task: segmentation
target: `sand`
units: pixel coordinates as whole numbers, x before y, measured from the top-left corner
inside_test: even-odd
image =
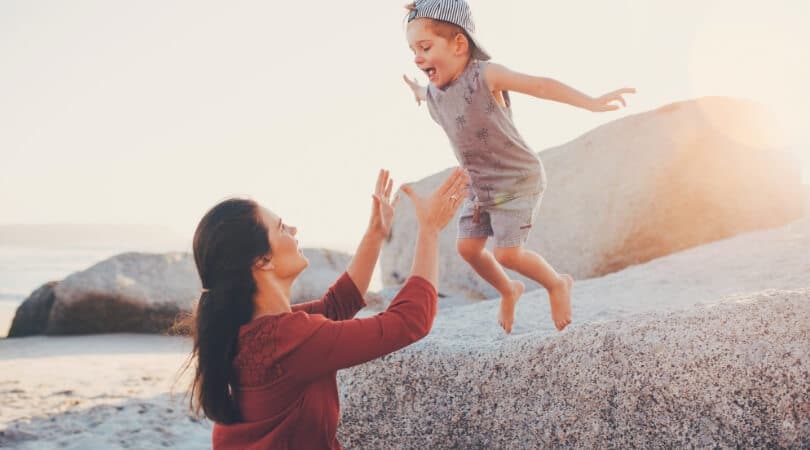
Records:
[[[36,337],[0,340],[0,393],[4,401],[0,405],[0,446],[24,449],[49,449],[56,448],[81,449],[136,448],[140,449],[165,447],[194,449],[210,448],[211,423],[190,416],[182,396],[183,384],[176,387],[180,394],[170,395],[177,371],[189,351],[189,339],[161,336],[121,334],[67,337]]]

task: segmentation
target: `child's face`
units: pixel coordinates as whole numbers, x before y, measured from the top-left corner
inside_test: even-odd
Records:
[[[431,29],[427,20],[423,19],[416,19],[408,24],[406,35],[409,46],[414,53],[416,66],[426,74],[433,85],[440,88],[455,80],[464,69],[468,58],[466,48],[462,48],[457,39],[449,40],[437,34]]]

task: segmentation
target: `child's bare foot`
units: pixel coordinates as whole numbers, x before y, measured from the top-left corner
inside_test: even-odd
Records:
[[[573,278],[567,274],[562,274],[559,283],[549,291],[549,296],[551,307],[552,319],[558,331],[562,331],[572,321],[571,304],[571,290],[573,283]]]
[[[498,320],[499,324],[507,333],[511,333],[512,327],[514,321],[515,305],[524,292],[525,286],[521,281],[515,280],[511,280],[511,292],[507,295],[502,295]]]

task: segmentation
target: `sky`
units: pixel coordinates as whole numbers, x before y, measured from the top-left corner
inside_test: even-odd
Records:
[[[301,245],[353,251],[366,227],[378,168],[389,168],[396,183],[418,180],[457,163],[442,130],[431,121],[424,105],[418,108],[400,75],[419,76],[404,37],[404,0],[356,0],[352,2],[318,2],[166,0],[154,1],[83,0],[65,1],[0,0],[0,224],[68,223],[161,225],[189,238],[206,209],[228,196],[252,197],[298,228]],[[554,78],[594,96],[625,86],[638,89],[626,108],[613,113],[595,113],[524,96],[512,96],[516,126],[536,151],[563,144],[604,123],[674,102],[706,95],[727,95],[755,99],[767,105],[781,124],[786,143],[797,152],[810,174],[809,139],[805,109],[810,103],[810,3],[801,1],[641,0],[547,2],[471,0],[479,37],[495,61],[521,72]]]

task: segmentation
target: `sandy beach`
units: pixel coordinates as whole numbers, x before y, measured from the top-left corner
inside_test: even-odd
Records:
[[[70,337],[34,337],[22,339],[0,340],[0,391],[4,400],[0,408],[0,446],[23,449],[45,449],[174,448],[201,449],[210,448],[210,422],[189,416],[187,405],[182,396],[186,385],[179,383],[175,386],[176,394],[171,393],[177,372],[189,351],[189,341],[183,338],[145,335],[120,334]]]
[[[6,337],[15,313],[18,304],[10,302],[0,302],[0,338]]]

